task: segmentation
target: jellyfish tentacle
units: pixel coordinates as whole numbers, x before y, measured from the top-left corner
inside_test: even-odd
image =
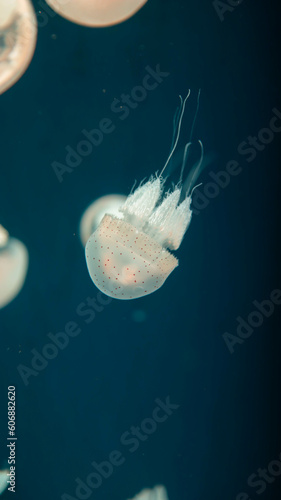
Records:
[[[182,96],[179,96],[180,98],[181,103],[180,104],[176,109],[173,119],[173,132],[171,145],[170,149],[170,153],[172,151],[175,143],[175,139],[177,131],[179,120],[180,113],[182,108],[183,101]]]
[[[193,192],[195,189],[204,184],[202,182],[198,184],[193,187],[191,191],[190,196],[192,199]]]
[[[169,240],[170,234],[172,230],[172,223],[173,217],[177,207],[180,197],[181,191],[179,188],[175,188],[171,193],[168,193],[164,200],[161,203],[152,213],[145,228],[146,233],[150,235],[156,241],[163,246],[166,246],[166,241]]]
[[[192,138],[196,121],[199,109],[200,99],[201,89],[199,89],[197,97],[197,105],[196,110],[193,121],[190,134],[189,141],[190,143],[192,140]]]
[[[153,211],[162,193],[162,185],[161,181],[159,177],[153,177],[144,184],[138,187],[133,193],[129,195],[124,204],[124,205],[119,208],[119,211],[123,213],[125,218],[127,222],[134,223],[140,231],[144,225]]]
[[[185,147],[182,165],[181,170],[180,178],[180,182],[182,182],[183,172],[188,160],[189,154],[190,148],[189,150],[191,143],[192,145],[192,139],[195,125],[199,109],[200,99],[201,89],[199,89],[197,97],[197,104],[195,113],[191,128],[191,130],[189,140]]]
[[[191,197],[189,196],[184,199],[176,209],[173,214],[169,222],[169,226],[170,230],[169,235],[165,242],[165,247],[171,250],[177,250],[182,242],[184,235],[189,226],[192,217],[191,202]]]
[[[191,190],[195,184],[195,183],[202,171],[205,166],[204,164],[203,166],[204,152],[204,148],[202,143],[200,139],[198,142],[199,142],[201,150],[200,159],[198,163],[194,165],[194,166],[191,170],[185,182],[183,188],[184,193],[185,192],[186,196],[189,196]]]
[[[183,158],[181,169],[179,183],[180,185],[182,182],[182,180],[184,171],[187,161],[189,149],[191,147],[192,143],[190,142],[188,142],[185,146]]]
[[[160,173],[160,177],[162,176],[171,158],[172,157],[178,143],[179,138],[180,134],[182,121],[185,109],[186,102],[190,95],[190,88],[188,92],[188,93],[184,100],[183,100],[181,96],[180,95],[181,102],[179,112],[179,116],[177,126],[177,133],[175,141],[171,151],[165,164],[161,172]]]
[[[181,104],[177,107],[173,117],[173,128],[172,139],[170,148],[169,153],[170,154],[173,149],[175,142],[176,135],[178,127],[179,118],[180,114],[182,101],[182,97],[180,95]],[[174,168],[173,164],[175,159],[173,155],[170,160],[169,167],[170,168],[166,169],[166,175],[168,176],[173,172]]]

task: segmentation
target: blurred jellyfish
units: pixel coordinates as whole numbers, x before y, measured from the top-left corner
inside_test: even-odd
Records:
[[[35,13],[30,0],[0,0],[0,94],[10,88],[23,74],[26,70],[32,58],[35,49],[37,34],[37,23]]]
[[[0,309],[2,308],[12,301],[19,293],[24,283],[28,266],[28,253],[24,244],[18,240],[13,238],[10,238],[8,233],[0,224]]]
[[[168,500],[167,492],[164,486],[156,486],[152,489],[144,489],[131,500]]]
[[[113,25],[125,21],[136,13],[148,0],[46,0],[49,5],[59,14],[72,22],[82,25],[96,27],[104,27]]]
[[[122,218],[122,214],[119,210],[120,206],[123,205],[127,197],[123,195],[107,195],[98,199],[91,204],[85,211],[81,219],[80,223],[79,232],[81,241],[84,247],[88,240],[91,235],[98,227],[105,214],[110,214]]]
[[[4,492],[8,485],[7,479],[8,481],[8,474],[9,470],[7,469],[3,470],[0,470],[0,495]]]
[[[193,170],[188,182],[183,185],[182,178],[191,143],[186,144],[178,184],[170,191],[164,192],[165,179],[163,174],[177,146],[186,102],[189,96],[190,92],[185,99],[181,99],[181,104],[174,121],[174,130],[171,151],[165,164],[159,175],[155,174],[146,183],[142,184],[130,195],[119,209],[123,216],[122,218],[106,214],[102,220],[98,228],[90,237],[86,246],[86,260],[89,273],[95,285],[105,294],[111,297],[124,300],[138,298],[154,292],[160,288],[171,273],[178,265],[178,261],[168,250],[177,250],[191,221],[192,214],[191,205],[194,184],[202,169],[203,153],[203,147],[200,140],[201,152],[201,157],[199,162]]]

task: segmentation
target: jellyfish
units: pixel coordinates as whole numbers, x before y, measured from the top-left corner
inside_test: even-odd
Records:
[[[6,230],[0,225],[0,309],[10,303],[18,294],[22,288],[26,277],[28,265],[28,252],[24,244],[20,241],[14,238],[11,238]]]
[[[35,49],[37,34],[37,23],[35,13],[32,5],[29,0],[0,0],[0,94],[10,88],[23,75],[30,63]]]
[[[2,469],[4,470],[0,470],[0,496],[3,493],[8,486],[8,482],[7,481],[9,477],[8,475],[9,471],[8,469]]]
[[[167,492],[164,486],[156,486],[152,489],[144,489],[131,500],[168,500]]]
[[[70,21],[82,25],[94,27],[102,27],[111,26],[123,22],[135,14],[148,0],[66,0],[46,0],[49,5],[59,14]]]
[[[187,182],[182,182],[183,174],[191,142],[189,141],[185,146],[179,181],[172,190],[165,190],[165,183],[164,172],[172,157],[178,143],[186,102],[190,94],[190,91],[184,100],[180,96],[181,102],[180,107],[175,116],[173,139],[170,154],[160,174],[155,174],[146,182],[140,184],[127,198],[125,202],[119,209],[123,217],[106,214],[96,230],[89,238],[85,250],[87,267],[91,278],[95,285],[105,294],[113,298],[124,300],[134,299],[148,295],[158,290],[164,283],[167,278],[178,265],[178,259],[170,252],[178,249],[189,226],[192,216],[191,201],[195,182],[201,171],[203,156],[203,146],[200,140],[201,154],[200,162],[191,171]]]
[[[101,197],[93,202],[84,212],[80,222],[79,232],[81,241],[84,248],[90,236],[98,227],[101,221],[106,213],[117,216],[122,219],[122,214],[119,210],[119,207],[125,203],[126,197],[123,195],[112,194]]]

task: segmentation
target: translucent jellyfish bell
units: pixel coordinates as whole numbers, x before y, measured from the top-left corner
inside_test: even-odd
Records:
[[[2,308],[12,301],[19,293],[24,283],[26,276],[28,265],[28,253],[24,244],[20,241],[14,238],[10,238],[6,230],[0,225],[0,309]]]
[[[91,204],[85,211],[81,219],[79,231],[82,244],[85,246],[91,234],[97,229],[105,214],[110,214],[122,218],[122,213],[118,210],[124,203],[127,198],[123,195],[107,195],[98,199]]]
[[[131,500],[168,500],[167,492],[164,486],[156,486],[152,489],[144,489]]]
[[[46,0],[49,5],[59,14],[69,20],[80,25],[100,27],[110,26],[124,21],[133,15],[145,4],[147,0]]]
[[[190,143],[186,144],[179,183],[170,191],[166,191],[163,196],[165,181],[163,174],[175,150],[179,137],[182,119],[188,95],[183,102],[181,98],[181,106],[175,122],[174,137],[170,155],[159,176],[155,175],[145,183],[141,185],[128,197],[123,205],[119,210],[122,214],[122,218],[107,214],[103,218],[97,230],[90,236],[85,249],[88,271],[95,285],[105,294],[111,297],[124,300],[138,298],[154,292],[161,287],[167,278],[178,265],[178,261],[169,250],[177,250],[191,221],[192,213],[191,206],[193,187],[200,172],[203,158],[203,147],[201,141],[201,158],[199,163],[193,171],[188,184],[182,187],[182,177]]]
[[[26,70],[32,58],[35,49],[37,34],[37,22],[34,10],[29,0],[0,0],[0,94],[10,88],[23,74]]]

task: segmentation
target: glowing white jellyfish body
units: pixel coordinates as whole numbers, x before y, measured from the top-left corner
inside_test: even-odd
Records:
[[[178,265],[178,261],[169,250],[177,250],[190,223],[192,215],[191,204],[192,189],[195,181],[199,174],[203,157],[203,148],[200,161],[189,178],[188,185],[182,186],[182,176],[190,143],[186,145],[179,184],[171,192],[167,192],[163,195],[165,181],[162,175],[174,152],[179,138],[182,119],[188,95],[181,104],[174,130],[175,134],[171,152],[166,163],[159,176],[156,175],[129,195],[124,204],[118,209],[122,214],[122,218],[107,214],[103,218],[97,230],[90,236],[85,249],[88,271],[95,285],[105,294],[111,297],[125,300],[138,298],[152,293],[160,288],[171,273]]]
[[[35,49],[37,34],[37,22],[33,6],[29,0],[0,0],[0,94],[12,86],[23,74],[26,70],[32,58]]]
[[[167,492],[164,486],[156,486],[152,489],[144,489],[131,500],[168,500]]]
[[[0,225],[0,309],[10,303],[19,293],[24,283],[26,276],[28,265],[28,252],[24,244],[20,241],[14,238],[10,238],[6,230]]]
[[[81,25],[97,27],[104,27],[113,25],[124,21],[133,15],[145,4],[147,0],[46,0],[49,5],[60,15],[73,22]]]
[[[105,214],[109,214],[114,215],[118,217],[122,217],[121,211],[119,213],[119,208],[123,205],[126,199],[125,195],[107,195],[98,199],[91,204],[85,211],[81,219],[80,224],[79,230],[81,242],[85,246],[91,234],[97,229]]]

